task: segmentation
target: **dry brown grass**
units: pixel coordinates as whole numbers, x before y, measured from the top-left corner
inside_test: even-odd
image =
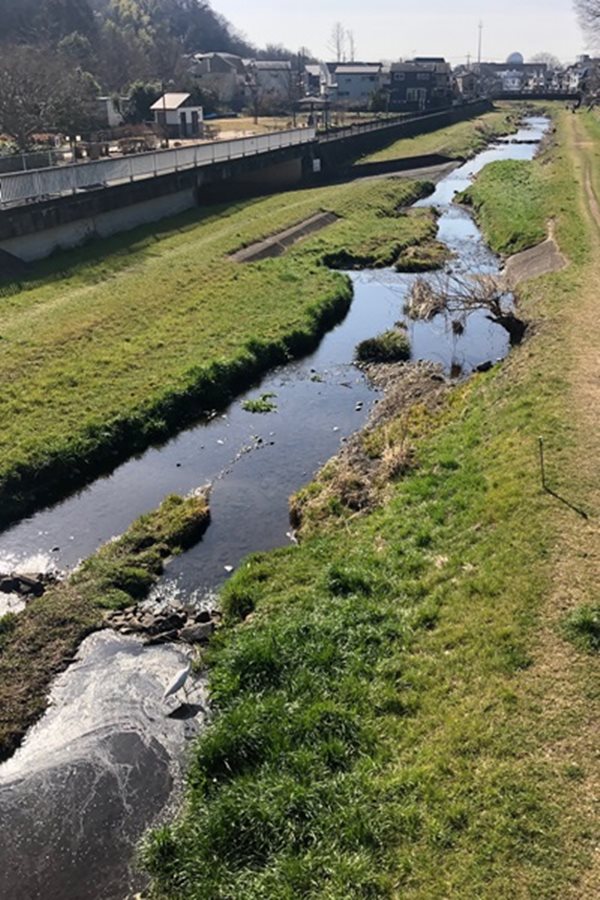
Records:
[[[599,596],[600,552],[600,354],[600,321],[596,286],[600,280],[600,206],[595,194],[591,175],[593,144],[581,140],[583,125],[577,117],[568,117],[567,122],[575,173],[583,187],[579,198],[587,224],[592,256],[582,288],[563,320],[563,345],[561,357],[567,368],[570,420],[573,438],[560,490],[571,501],[584,500],[592,515],[586,519],[553,497],[548,499],[548,513],[556,521],[556,533],[560,535],[553,556],[553,588],[547,597],[535,646],[534,663],[525,676],[521,688],[537,704],[546,729],[554,737],[544,745],[545,758],[557,770],[572,771],[572,802],[564,811],[573,843],[573,855],[577,854],[578,839],[591,823],[600,821],[600,733],[598,678],[600,671],[598,660],[576,651],[561,635],[561,623],[569,612]],[[600,832],[586,839],[595,846],[593,861],[566,896],[583,900],[600,896]]]

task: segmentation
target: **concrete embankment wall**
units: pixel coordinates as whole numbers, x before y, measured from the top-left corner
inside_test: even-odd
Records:
[[[444,165],[452,162],[456,163],[456,160],[450,157],[439,154],[423,154],[419,155],[407,157],[379,162],[363,163],[357,163],[352,168],[353,175],[357,177],[361,177],[399,172]]]
[[[306,169],[312,170],[312,144],[306,148],[289,148],[269,154],[229,161],[210,166],[182,171],[6,209],[0,211],[0,249],[25,262],[30,262],[43,258],[60,249],[70,249],[92,239],[105,237],[171,216],[203,203],[213,203],[267,190],[282,190],[301,183]]]
[[[395,141],[431,132],[483,114],[492,108],[492,103],[486,99],[466,105],[452,108],[395,124],[376,132],[354,133],[349,128],[335,140],[321,142],[319,154],[321,158],[323,173],[327,177],[338,171],[354,159],[382,148]]]
[[[37,229],[17,237],[4,240],[0,243],[1,249],[26,262],[32,262],[46,257],[58,249],[67,249],[79,246],[93,239],[106,237],[183,212],[196,204],[195,191],[191,188],[179,191],[128,205],[121,206],[109,211],[93,213],[89,211],[82,217],[41,229]]]

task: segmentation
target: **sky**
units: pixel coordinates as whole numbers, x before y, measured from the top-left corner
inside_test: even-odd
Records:
[[[295,51],[304,45],[318,58],[333,58],[328,46],[334,23],[338,21],[354,33],[357,60],[391,60],[419,55],[442,55],[455,64],[466,61],[467,54],[476,59],[479,21],[483,22],[482,59],[490,61],[503,61],[511,52],[520,51],[526,58],[543,51],[552,53],[564,61],[571,61],[586,49],[570,0],[428,0],[421,2],[393,0],[297,0],[292,4],[279,0],[212,0],[213,8],[222,14],[254,44],[281,43]]]

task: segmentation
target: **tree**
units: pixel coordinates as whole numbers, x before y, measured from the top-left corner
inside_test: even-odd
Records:
[[[348,47],[349,61],[354,62],[356,58],[356,46],[354,34],[353,30],[348,30],[346,33]]]
[[[96,99],[99,95],[100,91],[99,85],[91,74],[80,69],[56,68],[56,79],[52,85],[52,94],[48,109],[49,120],[48,125],[49,129],[69,136],[72,142],[77,134],[84,133],[93,129],[98,123],[98,117],[96,107]]]
[[[547,52],[540,52],[531,57],[530,62],[535,63],[546,64],[550,71],[561,69],[562,65],[559,59],[554,54]]]
[[[130,86],[126,117],[129,122],[133,124],[143,123],[151,118],[151,113],[150,108],[161,96],[163,92],[161,83],[157,82],[151,82],[147,83],[139,81]]]
[[[575,8],[577,12],[581,28],[588,39],[588,43],[597,41],[600,34],[600,0],[575,0]]]
[[[0,21],[2,25],[0,40],[8,43],[43,44],[55,46],[61,39],[74,32],[92,38],[96,32],[96,24],[92,9],[86,0],[0,0]]]
[[[346,57],[347,31],[339,20],[333,26],[328,45],[328,49],[333,53],[336,62],[340,62],[345,61]]]
[[[516,314],[506,284],[502,278],[491,276],[480,276],[462,277],[446,273],[435,278],[428,279],[418,278],[412,286],[405,311],[410,318],[429,320],[442,313],[451,317],[453,330],[459,333],[464,329],[464,322],[468,314],[478,309],[486,311],[488,319],[506,329],[512,345],[522,342],[527,326]]]
[[[22,46],[8,46],[1,49],[0,60],[0,131],[13,139],[20,151],[26,151],[32,146],[34,134],[43,130],[49,121],[51,104],[51,91],[49,87],[49,73],[46,64],[52,61],[48,54],[37,48]]]
[[[59,56],[47,48],[14,46],[3,47],[0,57],[0,131],[12,137],[20,151],[26,151],[32,146],[34,135],[49,130],[72,134],[90,127],[94,117],[94,101],[98,92],[98,86],[90,74],[78,69],[74,70]]]
[[[72,32],[64,37],[58,44],[57,49],[59,54],[61,54],[68,63],[87,70],[93,67],[94,63],[94,53],[92,43],[88,37],[77,32]]]

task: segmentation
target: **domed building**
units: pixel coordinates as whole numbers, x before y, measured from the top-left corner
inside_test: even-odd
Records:
[[[524,58],[522,54],[518,52],[515,52],[510,54],[507,58],[506,63],[510,65],[514,65],[521,66],[524,64]]]

